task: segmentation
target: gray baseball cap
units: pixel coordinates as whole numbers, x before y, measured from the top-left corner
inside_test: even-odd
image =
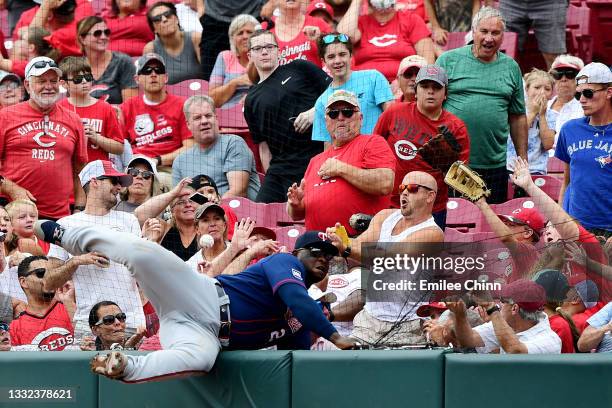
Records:
[[[446,71],[441,67],[433,64],[429,64],[422,67],[419,71],[416,78],[416,83],[427,80],[433,81],[445,87],[448,86],[448,77]]]
[[[140,57],[135,61],[136,73],[139,74],[142,69],[151,61],[155,60],[160,62],[164,67],[166,66],[163,57],[155,53],[148,53]]]

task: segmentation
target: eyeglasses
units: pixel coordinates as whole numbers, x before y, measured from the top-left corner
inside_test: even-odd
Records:
[[[161,22],[164,17],[167,19],[171,18],[170,17],[175,15],[175,14],[172,10],[168,10],[164,12],[155,16],[152,16],[150,17],[152,22],[157,23]]]
[[[309,252],[312,257],[317,258],[323,257],[326,261],[329,261],[334,258],[334,255],[326,252],[323,250],[319,248],[308,248]]]
[[[587,89],[586,89],[581,92],[576,91],[575,95],[575,99],[579,101],[581,98],[581,96],[583,96],[587,99],[591,99],[595,96],[593,95],[597,92],[604,91],[608,88],[604,88],[595,90]]]
[[[348,43],[350,40],[349,36],[341,33],[342,34],[329,34],[322,37],[322,40],[324,44],[330,44],[338,40],[338,42],[344,43]]]
[[[271,52],[276,48],[279,47],[275,44],[265,44],[267,45],[259,46],[255,46],[250,48],[250,51],[253,52],[258,53],[265,49],[266,51]]]
[[[416,77],[418,73],[419,69],[407,69],[402,73],[402,77],[406,79],[410,79]]]
[[[29,73],[33,68],[40,69],[44,68],[48,66],[52,68],[58,68],[58,65],[52,60],[46,60],[44,61],[39,61],[33,64],[26,73],[25,77],[27,78]]]
[[[2,92],[10,90],[15,90],[19,88],[21,86],[16,82],[7,82],[9,83],[0,85],[0,92]]]
[[[125,313],[122,312],[115,315],[107,315],[102,317],[99,321],[95,323],[95,326],[99,326],[99,325],[103,324],[108,326],[114,324],[116,318],[119,322],[125,322],[127,317]]]
[[[37,278],[41,279],[45,277],[44,276],[46,272],[46,268],[38,268],[32,270],[25,275],[26,277],[31,275],[34,274],[35,274]]]
[[[184,206],[190,203],[190,200],[178,200],[180,201],[176,201],[173,205],[172,203],[171,208],[173,208],[180,205],[180,206]]]
[[[95,79],[91,73],[86,73],[88,74],[81,75],[77,75],[72,78],[66,78],[65,80],[69,82],[73,82],[75,84],[80,84],[84,81],[87,82],[91,82]]]
[[[576,78],[578,71],[571,69],[567,70],[551,70],[550,73],[553,77],[556,80],[560,80],[564,76],[568,79],[572,80]]]
[[[418,192],[419,188],[423,188],[429,191],[435,191],[431,188],[423,185],[417,184],[400,184],[399,187],[399,194],[400,194],[405,190],[409,191],[408,192],[413,194]]]
[[[108,180],[113,184],[111,185],[116,185],[120,184],[120,181],[118,177],[101,176],[96,178],[99,180]]]
[[[145,66],[139,71],[139,75],[150,75],[154,71],[157,75],[161,75],[166,73],[166,71],[165,67],[161,66]]]
[[[111,30],[107,28],[108,29],[101,30],[101,29],[88,33],[90,34],[95,38],[100,38],[103,34],[108,38],[109,38],[111,34]]]
[[[327,112],[327,116],[331,119],[336,119],[339,117],[340,113],[346,118],[351,118],[355,112],[359,112],[358,111],[357,109],[349,108],[344,108],[342,109],[332,109]]]
[[[148,180],[152,178],[154,174],[153,172],[145,170],[140,170],[136,168],[128,168],[127,170],[127,174],[131,175],[133,177],[137,177],[141,175],[143,179]]]

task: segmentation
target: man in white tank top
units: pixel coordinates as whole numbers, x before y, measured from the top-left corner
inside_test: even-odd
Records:
[[[407,174],[400,185],[400,209],[385,209],[376,214],[366,231],[358,237],[349,241],[346,247],[335,232],[336,226],[327,230],[328,236],[343,255],[361,262],[361,244],[376,242],[380,244],[387,243],[440,243],[444,241],[443,231],[436,225],[432,216],[432,210],[437,192],[436,179],[426,172],[415,171]],[[425,344],[426,340],[422,332],[421,321],[415,312],[419,306],[427,303],[427,299],[411,299],[408,293],[396,291],[388,294],[389,301],[367,301],[364,309],[355,316],[352,336],[372,345],[396,347],[406,345]],[[416,244],[410,251],[421,252]]]

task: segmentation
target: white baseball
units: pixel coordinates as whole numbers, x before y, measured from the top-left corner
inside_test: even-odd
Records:
[[[214,240],[212,236],[208,234],[203,234],[205,235],[202,235],[199,241],[199,244],[201,248],[210,248],[213,246],[214,242]]]

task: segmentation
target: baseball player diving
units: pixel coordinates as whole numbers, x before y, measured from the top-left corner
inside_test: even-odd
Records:
[[[92,372],[129,383],[150,381],[208,372],[212,368],[220,349],[256,349],[276,345],[282,349],[309,349],[311,344],[310,331],[329,340],[340,349],[353,348],[357,344],[355,340],[340,335],[324,315],[320,306],[308,296],[307,288],[325,277],[328,271],[329,260],[338,253],[337,249],[318,232],[308,231],[299,237],[292,254],[276,254],[266,258],[236,275],[223,275],[215,279],[196,273],[178,257],[154,243],[133,235],[102,228],[86,227],[65,228],[52,221],[39,220],[34,228],[39,238],[62,247],[74,255],[96,251],[127,267],[152,303],[160,318],[159,336],[163,349],[143,356],[134,356],[115,351],[94,357],[91,362]]]

